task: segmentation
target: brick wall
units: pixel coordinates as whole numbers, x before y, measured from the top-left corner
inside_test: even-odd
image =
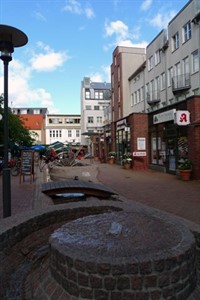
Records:
[[[136,156],[134,157],[132,166],[134,170],[146,170],[148,167],[148,116],[149,115],[140,113],[141,114],[133,114],[130,116],[128,121],[130,125],[131,137],[131,146],[132,152],[137,152],[141,151],[137,149],[137,138],[141,137],[146,139],[146,150],[141,150],[145,152],[146,152],[146,156],[139,157]]]
[[[191,125],[193,126],[188,126],[188,133],[189,153],[189,157],[193,163],[193,178],[196,179],[200,179],[200,125]],[[195,123],[196,122],[200,123],[200,97],[196,97],[189,99],[187,102],[187,108],[190,112],[191,123]]]

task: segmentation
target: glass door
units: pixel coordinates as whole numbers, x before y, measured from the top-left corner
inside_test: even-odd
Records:
[[[173,175],[176,171],[176,138],[167,138],[166,141],[166,171],[169,173],[173,173]]]

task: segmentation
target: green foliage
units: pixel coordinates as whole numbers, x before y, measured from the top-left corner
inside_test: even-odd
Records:
[[[181,170],[192,170],[192,161],[188,159],[184,159],[180,161],[179,162],[178,169]]]
[[[34,140],[33,139],[30,134],[28,129],[26,128],[25,127],[22,121],[23,120],[20,120],[19,116],[12,113],[10,109],[8,112],[9,128],[9,143],[12,144],[16,144],[20,145],[31,146],[32,145]],[[0,144],[3,144],[3,136],[4,136],[3,132],[4,132],[3,120],[4,119],[0,120]],[[4,112],[2,107],[3,101],[2,96],[0,96],[0,113],[2,116],[3,117]]]
[[[115,158],[116,156],[116,152],[112,151],[108,153],[109,158]]]
[[[130,163],[128,164],[130,164],[132,160],[132,154],[129,152],[127,152],[123,154],[122,164]]]

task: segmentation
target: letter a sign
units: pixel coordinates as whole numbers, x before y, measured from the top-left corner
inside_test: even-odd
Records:
[[[190,124],[190,115],[189,111],[176,111],[175,116],[175,123],[178,125],[182,126]]]

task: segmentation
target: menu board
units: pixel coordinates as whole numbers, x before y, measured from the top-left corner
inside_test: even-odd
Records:
[[[34,152],[29,150],[23,150],[21,156],[21,164],[20,179],[21,182],[21,176],[30,175],[30,176],[34,175]]]

